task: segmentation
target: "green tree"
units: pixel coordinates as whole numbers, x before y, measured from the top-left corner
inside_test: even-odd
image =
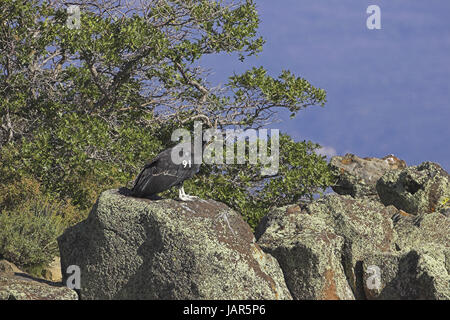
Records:
[[[232,128],[258,128],[276,119],[276,110],[289,110],[293,116],[304,107],[325,104],[327,93],[288,71],[282,71],[278,77],[271,77],[263,67],[252,68],[242,74],[230,76],[228,83],[221,87],[210,85],[206,71],[199,66],[201,57],[211,54],[236,53],[241,61],[261,51],[264,41],[257,33],[259,19],[254,1],[214,1],[210,0],[148,1],[143,5],[137,1],[67,1],[80,7],[80,28],[69,27],[67,21],[73,18],[67,10],[66,1],[25,1],[3,0],[0,4],[0,153],[2,164],[2,176],[29,175],[41,182],[47,193],[69,200],[81,210],[88,211],[99,192],[109,187],[126,184],[135,177],[144,163],[171,144],[170,135],[174,129],[182,127],[191,128],[194,120],[200,120],[208,127],[221,129]],[[308,142],[298,143],[283,135],[280,171],[275,177],[261,177],[252,166],[205,166],[190,186],[205,196],[214,197],[240,210],[253,226],[270,207],[288,203],[313,194],[330,184],[332,179],[323,158],[313,152],[318,146]]]

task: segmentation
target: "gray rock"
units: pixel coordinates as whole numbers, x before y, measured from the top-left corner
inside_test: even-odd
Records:
[[[344,243],[341,254],[343,266],[349,283],[355,295],[356,299],[364,299],[364,295],[362,283],[362,262],[365,257],[374,252],[391,252],[395,250],[395,244],[397,236],[393,228],[393,223],[390,217],[392,216],[391,208],[387,208],[378,202],[367,199],[356,199],[346,196],[330,195],[314,202],[308,206],[308,210],[313,215],[321,216],[334,231],[338,235],[344,239]]]
[[[87,219],[65,231],[59,240],[62,271],[70,265],[79,265],[81,273],[81,284],[80,295],[81,299],[292,299],[278,263],[272,256],[263,252],[257,244],[249,227],[238,214],[223,204],[212,200],[201,200],[190,202],[181,202],[167,199],[154,201],[134,198],[119,194],[117,190],[110,190],[102,193]],[[228,213],[229,222],[235,233],[231,231],[226,222],[217,215]],[[63,282],[68,276],[63,274]]]
[[[426,162],[418,166],[407,168],[405,162],[391,155],[382,159],[358,157],[347,153],[346,157],[333,157],[330,166],[340,180],[333,190],[343,195],[329,195],[301,207],[294,205],[275,209],[262,219],[255,231],[256,238],[263,249],[277,258],[284,272],[287,285],[295,299],[350,299],[449,299],[450,293],[449,271],[450,267],[450,221],[448,217],[448,200],[450,196],[449,175],[437,164]],[[378,268],[383,276],[380,288],[368,287],[368,280],[373,281],[374,268]],[[325,294],[327,286],[327,273],[330,269],[333,273],[335,286],[332,294]],[[352,291],[353,297],[346,294],[348,286]]]
[[[321,297],[320,285],[315,285],[317,274],[322,273],[322,284],[326,278],[324,265],[330,264],[334,273],[337,291],[335,295],[342,299],[353,298],[348,294],[347,287],[350,287],[356,300],[365,298],[362,282],[362,262],[365,257],[375,252],[390,252],[395,251],[395,242],[396,238],[391,217],[392,213],[390,209],[377,202],[366,199],[355,199],[349,196],[329,195],[314,201],[303,210],[294,210],[295,206],[276,210],[266,217],[264,231],[258,241],[262,248],[277,258],[284,272],[287,284],[293,296],[299,299]],[[301,280],[302,284],[298,284],[295,280],[299,272],[303,272]],[[287,250],[294,245],[290,244],[295,243],[295,250]],[[312,294],[310,289],[303,289],[313,287]],[[311,273],[310,270],[319,270]]]
[[[425,245],[431,245],[440,247],[443,249],[447,248],[450,249],[450,219],[438,212],[423,215],[419,217],[409,216],[411,217],[405,216],[396,223],[395,222],[394,228],[397,234],[396,244],[399,250],[418,249]]]
[[[74,290],[64,287],[60,284],[37,279],[23,273],[18,273],[12,274],[8,272],[0,273],[0,300],[77,300],[78,298],[77,294]]]
[[[444,201],[450,197],[450,175],[436,163],[429,162],[425,162],[417,166],[409,167],[400,171],[390,171],[385,173],[378,181],[376,186],[381,202],[385,205],[394,205],[397,209],[401,209],[411,214],[422,214],[439,211],[443,205]]]
[[[288,287],[294,299],[333,300],[354,300],[354,296],[346,278],[341,262],[341,252],[344,242],[343,238],[335,234],[333,230],[325,224],[325,220],[301,210],[297,205],[274,210],[266,217],[264,231],[258,241],[263,250],[276,257],[283,270]]]
[[[364,288],[367,298],[372,300],[376,299],[387,300],[450,300],[450,275],[446,266],[446,260],[450,254],[450,250],[444,250],[431,246],[424,245],[419,249],[414,249],[407,251],[395,253],[381,254],[374,254],[365,258],[363,263],[364,277]],[[375,277],[378,277],[378,285],[377,283]]]
[[[395,212],[394,229],[397,236],[395,243],[397,252],[387,253],[379,253],[374,251],[372,255],[364,259],[363,265],[364,273],[364,290],[368,299],[450,299],[450,219],[440,212],[412,215],[403,210],[397,210],[394,206],[389,206],[391,212]],[[381,280],[379,288],[369,288],[367,281],[369,276],[373,276],[373,271],[368,273],[367,269],[374,266],[379,269]]]
[[[439,212],[446,217],[448,217],[449,219],[450,215],[450,207],[448,208],[442,208]]]
[[[361,158],[352,154],[347,154],[343,157],[339,156],[332,157],[330,163],[330,167],[334,174],[339,177],[337,184],[331,188],[337,193],[343,195],[350,195],[355,198],[365,198],[365,197],[378,200],[378,194],[376,188],[377,181],[385,172],[392,170],[397,170],[406,168],[406,162],[392,155],[389,155],[381,159],[377,158]]]

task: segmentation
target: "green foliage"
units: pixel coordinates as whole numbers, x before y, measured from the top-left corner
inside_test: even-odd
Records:
[[[234,90],[235,99],[237,104],[244,104],[250,95],[259,100],[267,101],[267,107],[282,106],[286,107],[291,113],[291,117],[295,116],[297,111],[307,106],[319,104],[323,107],[326,101],[326,93],[323,89],[315,88],[305,79],[296,77],[288,71],[283,71],[277,79],[270,77],[264,67],[253,68],[241,75],[235,75],[231,77],[228,86]],[[241,125],[251,125],[255,119],[253,114],[253,117],[248,117],[242,121]]]
[[[445,210],[450,208],[450,198],[446,198],[439,203],[437,209],[436,207],[436,211],[438,211],[442,209]]]
[[[202,165],[200,174],[190,181],[185,182],[187,192],[189,191],[202,197],[215,199],[224,202],[241,213],[253,229],[262,217],[272,208],[295,203],[301,200],[311,200],[317,194],[321,195],[327,187],[335,183],[335,178],[329,170],[325,157],[314,153],[321,146],[307,141],[295,142],[287,135],[280,135],[279,166],[278,171],[274,176],[261,176],[261,170],[263,166],[260,161],[255,165],[249,164],[248,141],[246,143],[246,158],[244,164],[220,165]],[[268,148],[268,156],[273,153],[269,143]]]
[[[62,232],[65,226],[62,221],[62,217],[58,215],[60,207],[49,201],[33,199],[11,210],[5,210],[0,213],[0,255],[17,265],[25,268],[38,265],[47,264],[51,262],[54,256],[58,254],[58,248],[56,239]]]
[[[219,53],[237,53],[241,61],[260,52],[265,41],[257,34],[259,19],[255,4],[252,0],[232,1],[193,0],[151,3],[151,9],[129,9],[130,14],[114,16],[108,5],[115,5],[107,1],[89,7],[88,3],[81,8],[81,29],[69,29],[66,25],[68,14],[65,7],[57,6],[55,2],[6,0],[0,2],[0,194],[1,221],[8,227],[1,230],[13,238],[8,243],[3,236],[3,246],[15,260],[28,265],[49,260],[50,251],[38,252],[33,241],[50,250],[43,242],[50,242],[59,231],[55,229],[61,219],[67,226],[84,218],[102,190],[130,184],[144,163],[172,144],[170,137],[174,129],[191,126],[194,119],[202,120],[208,127],[227,128],[250,128],[260,126],[273,118],[278,107],[290,111],[293,117],[300,109],[313,105],[325,105],[326,92],[285,70],[275,79],[262,67],[254,68],[240,75],[231,76],[227,85],[219,90],[209,84],[205,73],[197,66],[202,56]],[[199,176],[186,184],[186,189],[201,196],[220,200],[237,209],[252,226],[272,207],[295,202],[304,197],[310,197],[326,187],[332,179],[323,158],[313,152],[318,146],[308,142],[297,143],[282,135],[279,173],[271,177],[261,177],[259,165],[204,165]],[[52,203],[42,212],[36,209],[38,203]],[[40,229],[35,235],[30,231]],[[56,223],[52,229],[50,220]]]
[[[39,182],[33,178],[23,175],[17,174],[13,176],[0,175],[0,255],[12,262],[26,269],[32,267],[42,267],[49,263],[58,252],[56,244],[56,237],[60,235],[63,229],[85,218],[87,213],[72,205],[70,198],[63,201],[48,193],[44,193]]]
[[[18,168],[23,168],[23,172],[32,172],[35,177],[39,178],[47,189],[69,198],[82,209],[88,209],[102,190],[126,184],[145,161],[156,155],[154,150],[160,147],[160,142],[150,133],[142,128],[133,128],[131,123],[127,122],[111,132],[106,123],[100,119],[88,115],[66,114],[52,124],[51,128],[47,127],[37,131],[33,141],[24,141],[21,145],[20,156],[23,164]]]
[[[446,198],[443,202],[442,204],[445,206],[448,206],[446,207],[450,206],[450,198]]]

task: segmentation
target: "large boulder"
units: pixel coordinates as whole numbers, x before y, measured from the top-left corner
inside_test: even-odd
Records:
[[[23,272],[13,264],[5,260],[0,260],[0,300],[77,300],[78,298],[77,294],[75,291],[61,285],[61,283],[47,281],[35,278]]]
[[[319,216],[326,221],[328,225],[332,227],[335,233],[344,238],[344,245],[341,253],[342,257],[342,262],[347,279],[357,299],[364,299],[365,295],[363,291],[362,279],[363,277],[362,262],[365,257],[375,252],[392,252],[395,248],[395,244],[397,237],[393,227],[393,223],[391,219],[392,213],[390,209],[385,207],[378,202],[367,199],[355,199],[349,196],[331,195],[313,202],[306,208],[311,214]]]
[[[110,190],[102,193],[87,219],[65,231],[58,240],[60,251],[62,271],[71,265],[79,265],[81,278],[80,295],[81,299],[292,299],[278,263],[270,254],[264,253],[256,243],[250,228],[237,213],[231,210],[224,204],[210,200],[200,200],[189,202],[181,202],[169,199],[152,201],[130,197],[127,193],[116,190]],[[64,273],[63,282],[68,278]]]
[[[407,167],[405,162],[391,155],[382,159],[370,158],[361,158],[351,154],[341,157],[333,157],[330,166],[340,180],[332,189],[341,195],[331,194],[307,204],[295,205],[274,209],[262,219],[254,232],[262,249],[277,258],[283,270],[287,284],[294,298],[303,299],[448,299],[450,295],[449,271],[450,267],[450,209],[448,204],[450,196],[449,175],[439,165],[429,162],[413,167]],[[379,287],[374,285],[375,279],[379,279]],[[373,277],[378,271],[380,278]],[[350,287],[353,295],[347,294]]]
[[[418,216],[412,215],[391,205],[385,206],[378,202],[367,199],[355,199],[349,196],[329,195],[303,206],[293,205],[273,210],[264,217],[256,229],[258,243],[264,250],[277,258],[283,270],[287,284],[294,299],[450,299],[450,219],[439,212]]]
[[[427,245],[423,245],[418,249],[414,249],[393,253],[382,254],[377,253],[365,258],[363,262],[364,278],[363,284],[367,299],[396,300],[450,300],[450,270],[448,266],[450,255],[450,250],[445,250]],[[379,277],[378,282],[379,286],[374,286],[375,277]],[[370,271],[369,267],[376,272]]]
[[[393,225],[397,235],[396,246],[400,250],[418,249],[425,245],[431,245],[445,249],[450,249],[450,218],[438,212],[423,215],[419,217],[409,216],[404,215]]]
[[[393,170],[398,170],[406,168],[406,164],[404,160],[401,160],[391,154],[381,159],[377,158],[361,158],[352,154],[347,154],[344,156],[335,156],[331,158],[330,164],[330,168],[338,178],[336,185],[331,187],[335,192],[342,195],[350,195],[355,198],[365,198],[378,199],[376,187],[377,180],[387,172]]]
[[[397,252],[389,253],[379,253],[375,252],[363,261],[363,268],[365,272],[371,266],[379,269],[380,288],[368,288],[367,277],[363,280],[364,288],[367,299],[450,299],[450,218],[438,212],[417,216],[411,215],[402,210],[394,209],[394,215],[398,217],[394,221],[394,229],[397,235],[395,243]],[[363,272],[366,276],[371,273]]]
[[[401,209],[410,214],[424,214],[441,210],[444,202],[450,197],[450,175],[436,163],[429,162],[425,162],[417,166],[412,166],[399,171],[390,171],[385,173],[378,181],[376,186],[381,202],[385,205],[394,205],[397,209]]]
[[[262,233],[257,242],[264,250],[277,258],[283,270],[287,285],[293,297],[300,300],[306,299],[313,300],[354,300],[354,296],[346,278],[341,261],[341,251],[345,240],[336,234],[332,228],[326,225],[324,220],[319,217],[309,214],[298,206],[289,206],[273,210],[265,217],[264,226],[260,225],[259,229]]]
[[[396,237],[390,217],[392,213],[380,203],[365,199],[355,199],[349,196],[329,195],[321,199],[314,201],[302,209],[295,210],[295,206],[276,210],[268,215],[262,222],[263,226],[258,227],[260,235],[258,242],[264,250],[275,256],[279,261],[292,294],[296,299],[329,298],[350,299],[354,297],[362,300],[365,296],[362,281],[363,277],[362,260],[374,252],[392,252],[395,248]],[[323,288],[327,288],[327,283],[335,283],[333,295],[323,295]],[[330,269],[333,273],[333,281],[328,281],[330,274]],[[351,295],[348,288],[354,293]],[[329,268],[325,267],[329,263]]]

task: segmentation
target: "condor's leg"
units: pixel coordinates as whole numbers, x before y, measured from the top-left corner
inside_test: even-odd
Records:
[[[183,185],[181,185],[181,187],[179,189],[179,197],[181,201],[192,201],[196,199],[198,199],[198,197],[194,196],[188,195],[185,193]]]

